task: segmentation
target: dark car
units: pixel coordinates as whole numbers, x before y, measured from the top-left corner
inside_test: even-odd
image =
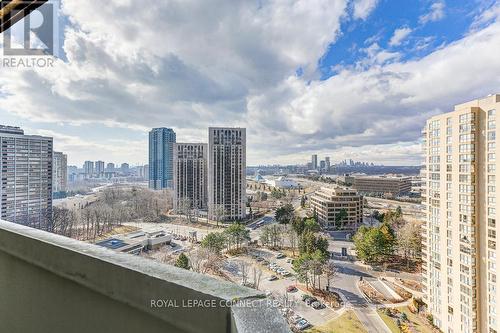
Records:
[[[297,288],[295,286],[291,285],[292,286],[288,286],[286,290],[288,291],[286,292],[296,292],[297,290]]]
[[[308,305],[312,305],[311,304],[318,301],[317,298],[313,297],[308,298],[306,301],[305,299],[305,303]]]
[[[301,298],[303,302],[304,300],[304,303],[307,299],[312,298],[312,296],[305,294],[303,294]]]
[[[325,305],[322,303],[318,301],[314,302],[311,304],[311,308],[312,307],[317,310],[325,308]]]

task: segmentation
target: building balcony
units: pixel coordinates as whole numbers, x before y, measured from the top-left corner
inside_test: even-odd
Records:
[[[194,332],[290,332],[283,318],[275,307],[258,291],[136,256],[114,252],[104,248],[8,222],[0,221],[0,321],[3,332],[71,332],[75,333],[100,332]]]

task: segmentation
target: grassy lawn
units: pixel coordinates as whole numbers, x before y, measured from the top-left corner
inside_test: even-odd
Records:
[[[406,313],[407,317],[412,324],[412,326],[416,332],[423,333],[432,333],[433,331],[430,326],[426,323],[424,319],[413,313],[405,306],[396,308],[398,311]],[[377,310],[379,315],[393,333],[399,333],[400,331],[396,324],[394,319],[386,315],[382,309]]]
[[[399,333],[400,331],[395,322],[392,318],[388,316],[380,309],[377,311],[379,315],[384,322],[391,331],[391,332],[395,333]]]
[[[326,324],[320,326],[316,326],[306,331],[308,333],[367,333],[367,331],[352,310],[348,310],[338,318],[328,321]]]

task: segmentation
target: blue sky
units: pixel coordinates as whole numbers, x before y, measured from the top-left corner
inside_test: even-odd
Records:
[[[400,54],[400,60],[405,61],[425,56],[437,49],[462,38],[467,34],[477,12],[478,8],[478,2],[468,0],[442,1],[405,1],[383,0],[378,2],[376,7],[365,20],[353,20],[348,18],[342,22],[342,32],[336,42],[331,44],[325,55],[319,60],[318,65],[322,79],[326,79],[337,73],[336,67],[352,66],[364,58],[366,54],[364,50],[375,43],[391,52],[396,52]],[[406,28],[411,30],[406,38],[396,45],[391,45],[390,41],[396,29]],[[433,20],[423,21],[423,17],[432,12],[433,5],[443,13]],[[488,1],[483,1],[483,6],[487,6]],[[442,7],[435,5],[442,3]]]
[[[133,1],[62,0],[61,17],[61,43],[65,56],[55,62],[54,67],[29,69],[0,67],[0,123],[21,126],[26,132],[54,137],[55,148],[68,153],[69,163],[80,165],[87,159],[140,164],[147,162],[147,131],[153,127],[174,127],[179,141],[207,142],[207,126],[242,126],[248,129],[248,164],[305,163],[313,152],[339,162],[347,158],[384,164],[413,165],[420,163],[420,130],[429,116],[451,110],[455,104],[500,91],[500,0],[447,0],[402,1],[398,0],[214,0],[210,2],[198,0],[144,0],[144,6],[138,8]]]

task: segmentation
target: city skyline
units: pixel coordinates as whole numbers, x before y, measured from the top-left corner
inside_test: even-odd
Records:
[[[103,13],[89,13],[84,3],[64,1],[63,19],[66,33],[61,41],[66,53],[51,69],[2,68],[0,104],[3,123],[20,126],[30,133],[54,137],[55,150],[68,152],[69,164],[79,164],[95,154],[94,159],[146,163],[147,129],[159,126],[171,127],[189,142],[201,141],[208,126],[238,126],[248,128],[248,164],[299,163],[312,154],[329,155],[336,159],[365,157],[379,164],[414,165],[420,163],[419,130],[429,116],[449,111],[449,105],[497,92],[500,61],[494,55],[499,53],[500,26],[498,2],[453,1],[434,1],[406,4],[395,2],[368,0],[320,2],[295,7],[291,2],[268,1],[260,8],[253,3],[221,2],[219,11],[209,18],[194,15],[211,10],[211,5],[192,11],[189,4],[185,11],[172,14],[167,4],[158,4],[155,13],[159,17],[182,17],[179,27],[170,19],[149,19],[147,9],[127,5],[117,10],[115,2],[106,2]],[[133,44],[125,33],[128,16],[156,23],[142,28]],[[108,59],[117,59],[117,67],[107,67],[108,75],[102,73],[102,58],[93,56],[100,51]],[[200,32],[216,43],[191,43],[192,37],[186,32]],[[466,83],[456,79],[455,72],[467,78],[478,72],[485,73],[479,79]],[[105,12],[122,12],[124,21],[108,20]],[[315,22],[308,30],[298,29],[297,22]],[[240,30],[248,36],[243,42],[234,43]],[[214,29],[215,22],[222,22],[223,30]],[[448,89],[430,89],[434,84]],[[258,24],[267,21],[276,23],[268,25]],[[241,13],[241,18],[228,13]],[[85,22],[95,22],[87,27]]]

